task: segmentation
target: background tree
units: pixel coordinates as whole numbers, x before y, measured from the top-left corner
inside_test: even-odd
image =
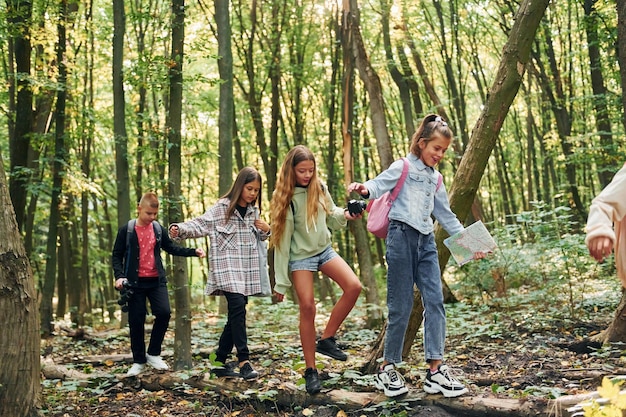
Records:
[[[9,184],[11,197],[15,208],[16,216],[20,230],[24,221],[27,196],[27,186],[30,178],[29,171],[29,155],[33,156],[30,147],[30,139],[33,132],[33,92],[30,84],[31,70],[31,47],[30,36],[32,9],[32,1],[11,0],[7,2],[7,13],[10,35],[9,50],[10,58],[9,63],[12,69],[11,82],[9,86],[10,99],[9,106],[16,119],[9,119],[10,165],[11,176]]]
[[[66,54],[67,48],[66,42],[67,38],[66,22],[68,9],[66,0],[62,0],[59,4],[57,29],[58,33],[58,39],[56,49],[58,68],[58,84],[55,113],[55,128],[54,157],[52,165],[52,190],[50,204],[48,230],[49,230],[46,248],[47,261],[45,267],[44,284],[42,290],[42,296],[40,308],[41,320],[41,332],[44,337],[51,335],[54,329],[53,316],[53,301],[55,285],[57,281],[57,269],[58,263],[57,240],[59,233],[59,225],[61,218],[63,184],[68,156],[66,144],[66,125],[67,75],[67,58]]]
[[[170,103],[166,126],[168,133],[168,170],[169,174],[168,189],[168,217],[172,223],[182,221],[181,210],[181,140],[182,118],[183,86],[184,33],[185,23],[185,5],[184,0],[171,0],[172,20],[172,43],[171,58],[169,77]],[[186,261],[180,257],[173,257],[173,262],[175,307],[176,311],[175,318],[174,370],[190,369],[192,365],[191,344],[191,326],[192,316],[190,302],[191,303]]]
[[[126,103],[124,89],[124,74],[123,70],[124,54],[124,42],[126,30],[126,17],[124,0],[113,0],[113,18],[114,22],[113,41],[112,73],[113,91],[113,129],[115,148],[115,155],[117,202],[117,217],[118,227],[127,222],[131,215],[130,210],[130,187],[126,119]]]

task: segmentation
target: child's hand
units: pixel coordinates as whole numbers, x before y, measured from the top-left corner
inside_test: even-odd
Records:
[[[612,253],[613,249],[613,241],[611,238],[604,236],[601,236],[590,239],[587,244],[590,254],[596,261],[601,262]]]
[[[472,259],[476,260],[483,259],[487,257],[487,255],[491,254],[493,252],[485,252],[479,251],[481,252],[475,252],[474,254],[474,258]]]
[[[179,234],[179,229],[177,225],[175,224],[173,224],[169,226],[169,230],[168,230],[170,238],[177,238]]]
[[[255,227],[260,230],[266,233],[270,233],[271,229],[271,228],[268,223],[267,223],[261,219],[256,219],[254,222]]]
[[[363,184],[354,182],[349,185],[347,189],[348,193],[355,191],[356,192],[362,195],[369,195],[369,191]]]
[[[196,252],[196,255],[200,258],[204,258],[206,255],[205,251],[201,248],[197,248],[195,252]]]
[[[354,214],[354,215],[349,212],[350,211],[346,209],[345,211],[344,209],[344,217],[348,220],[354,220],[362,218],[363,215],[362,212],[358,214]]]
[[[278,302],[282,302],[284,299],[284,294],[279,294],[281,293],[274,292],[273,295],[274,295],[274,299]]]

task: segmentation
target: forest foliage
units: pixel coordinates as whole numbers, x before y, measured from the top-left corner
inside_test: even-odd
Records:
[[[105,316],[116,310],[109,254],[118,224],[117,215],[116,141],[127,141],[131,211],[142,192],[153,190],[163,198],[160,222],[169,224],[168,173],[169,72],[178,57],[184,62],[181,140],[182,218],[201,215],[218,198],[220,178],[230,179],[244,165],[256,166],[264,175],[263,216],[267,215],[278,162],[293,144],[307,144],[318,156],[318,168],[339,206],[347,200],[344,170],[350,169],[355,180],[371,178],[384,169],[373,138],[369,96],[361,81],[354,79],[355,106],[342,109],[341,4],[335,1],[230,1],[234,93],[233,172],[219,172],[219,87],[217,31],[214,4],[203,0],[186,4],[184,55],[171,57],[172,4],[163,0],[125,2],[125,33],[122,65],[127,136],[119,139],[113,129],[112,44],[115,11],[109,1],[51,2],[33,0],[31,16],[20,22],[14,16],[16,1],[0,6],[4,18],[0,33],[6,90],[0,94],[2,124],[7,126],[0,139],[0,150],[12,184],[24,182],[21,207],[15,207],[38,287],[43,289],[50,238],[57,242],[57,318],[71,312],[73,321],[81,324],[94,308]],[[541,207],[542,222],[555,220],[562,209],[572,214],[572,234],[582,233],[588,204],[624,162],[624,126],[617,52],[617,14],[613,2],[590,1],[549,4],[538,31],[522,86],[505,119],[476,196],[468,223],[480,218],[494,230],[508,227]],[[437,112],[445,117],[455,132],[455,142],[439,168],[450,185],[488,93],[519,5],[509,1],[416,2],[380,0],[360,3],[358,12],[364,49],[383,87],[384,111],[395,158],[407,154],[410,136],[425,113]],[[17,98],[26,84],[32,90],[33,133],[24,149],[16,135]],[[32,49],[30,73],[19,73],[14,64],[15,36],[27,26]],[[50,236],[49,212],[54,194],[55,163],[62,167],[59,236]],[[343,113],[351,114],[352,167],[344,165],[340,129]],[[334,236],[340,253],[357,268],[352,234],[345,232]],[[192,260],[189,266],[195,297],[200,295],[207,266]],[[58,92],[66,93],[65,119],[58,119]],[[536,238],[535,230],[514,237],[521,245]],[[87,283],[77,296],[70,293],[74,279]],[[64,56],[59,63],[59,29],[64,27]],[[372,253],[381,253],[381,242],[369,236]]]

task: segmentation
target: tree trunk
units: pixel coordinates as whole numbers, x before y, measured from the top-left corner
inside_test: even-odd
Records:
[[[113,114],[115,149],[116,181],[117,189],[117,214],[118,228],[126,223],[131,216],[130,209],[130,187],[128,153],[128,142],[125,120],[125,99],[124,88],[123,59],[125,28],[126,21],[124,0],[113,0],[114,27],[113,42],[112,76],[113,88]]]
[[[17,224],[12,204],[6,184],[6,176],[2,160],[0,157],[0,233],[3,237],[0,241],[0,286],[0,314],[3,318],[0,338],[0,417],[34,417],[38,415],[37,409],[41,389],[40,376],[40,341],[37,299],[32,272]]]
[[[597,133],[599,137],[601,151],[595,158],[598,175],[602,189],[609,184],[615,172],[615,167],[620,167],[623,162],[619,156],[614,144],[608,106],[609,94],[605,85],[599,46],[598,27],[598,17],[595,8],[596,0],[584,0],[585,22],[585,27],[587,38],[587,46],[590,64],[591,85],[593,92],[592,100],[594,107]]]
[[[10,169],[11,173],[9,186],[11,199],[15,208],[15,213],[20,231],[25,219],[27,188],[30,177],[28,173],[30,149],[30,138],[33,131],[33,95],[31,77],[31,54],[30,31],[33,4],[31,0],[8,0],[7,5],[7,19],[10,26],[9,32],[11,36],[9,45],[12,49],[15,66],[11,65],[16,73],[12,76],[12,82],[9,90],[15,98],[15,106],[10,113],[15,114],[15,124],[9,126]]]
[[[613,320],[609,327],[599,334],[594,338],[603,343],[618,342],[626,342],[626,291],[622,289],[622,295],[618,306],[615,311]]]
[[[569,200],[571,201],[579,220],[583,223],[586,221],[586,209],[582,202],[577,184],[576,169],[576,165],[573,160],[574,151],[574,147],[570,140],[572,121],[571,115],[565,104],[570,101],[565,95],[562,81],[562,76],[558,67],[556,53],[552,40],[550,28],[546,23],[544,33],[546,38],[544,43],[551,73],[549,74],[545,69],[538,55],[534,58],[539,70],[539,74],[541,81],[541,86],[549,100],[556,124],[559,137],[559,143],[565,159],[565,171],[568,184],[567,187],[570,192]]]
[[[228,190],[232,183],[233,160],[232,141],[234,120],[233,71],[233,60],[231,46],[231,40],[232,36],[231,32],[229,6],[229,0],[215,0],[215,16],[217,24],[218,52],[218,67],[220,76],[219,113],[219,194],[224,195]]]
[[[617,16],[617,27],[618,39],[617,43],[618,47],[617,51],[618,53],[618,59],[620,70],[621,99],[622,103],[622,124],[625,131],[626,131],[626,0],[616,0]]]
[[[65,134],[67,87],[66,46],[66,29],[67,5],[66,0],[61,0],[59,8],[59,22],[57,26],[58,34],[57,54],[58,74],[58,88],[55,116],[55,141],[54,160],[52,170],[53,184],[50,204],[48,238],[46,249],[47,258],[46,262],[44,280],[41,297],[40,313],[42,336],[46,337],[51,335],[53,331],[53,297],[55,288],[57,269],[57,243],[60,214],[60,205],[67,158],[67,151],[65,141]]]
[[[347,24],[350,31],[344,41],[344,44],[354,60],[355,65],[359,72],[360,77],[368,93],[370,108],[370,114],[373,132],[376,139],[376,145],[383,169],[386,169],[395,159],[392,151],[386,119],[385,106],[382,91],[382,85],[379,77],[369,61],[361,33],[359,23],[359,12],[356,0],[344,0],[344,17],[343,22]]]
[[[343,47],[342,112],[341,119],[343,143],[344,179],[346,185],[354,181],[354,172],[353,161],[357,160],[353,154],[353,138],[352,133],[354,129],[353,123],[354,107],[354,79],[355,57],[360,55],[365,59],[366,54],[364,50],[358,51],[351,50],[354,44],[350,41],[354,36],[358,36],[359,29],[358,10],[356,6],[356,1],[344,4],[343,17],[342,21],[344,25],[341,29],[341,35]],[[360,269],[360,274],[364,284],[366,301],[368,306],[367,317],[368,326],[372,328],[379,327],[383,321],[383,317],[380,307],[380,299],[377,286],[370,243],[363,219],[350,222],[350,229],[355,238],[356,251]]]
[[[411,93],[406,75],[401,72],[394,58],[390,32],[390,23],[391,1],[387,0],[380,0],[381,6],[381,18],[383,42],[385,51],[385,56],[387,64],[387,68],[393,80],[397,87],[400,98],[400,102],[404,119],[405,133],[404,139],[408,143],[412,135],[415,131],[414,116],[411,106]]]
[[[169,93],[170,103],[167,121],[168,141],[168,165],[169,179],[168,183],[169,211],[169,219],[173,222],[181,221],[181,131],[182,121],[184,38],[184,11],[185,5],[184,0],[172,0],[171,4],[172,16],[172,35],[171,66],[169,72]],[[174,370],[188,369],[192,368],[191,345],[191,323],[192,317],[190,305],[190,293],[187,270],[187,261],[181,257],[173,257],[173,262],[175,308]],[[226,155],[221,155],[220,164],[222,159],[230,159],[232,151]]]

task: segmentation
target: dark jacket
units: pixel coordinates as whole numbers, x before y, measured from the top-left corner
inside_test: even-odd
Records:
[[[137,236],[134,230],[131,233],[129,242],[130,256],[128,256],[126,247],[128,224],[119,228],[112,252],[112,263],[115,279],[126,278],[132,286],[136,286],[138,282],[139,254],[139,245]],[[152,223],[155,230],[156,243],[154,250],[155,263],[158,271],[159,281],[162,285],[167,282],[165,270],[160,254],[160,250],[162,249],[174,256],[182,256],[187,257],[196,256],[196,248],[188,248],[177,245],[170,238],[167,231],[156,221]],[[126,266],[128,261],[128,273]]]

